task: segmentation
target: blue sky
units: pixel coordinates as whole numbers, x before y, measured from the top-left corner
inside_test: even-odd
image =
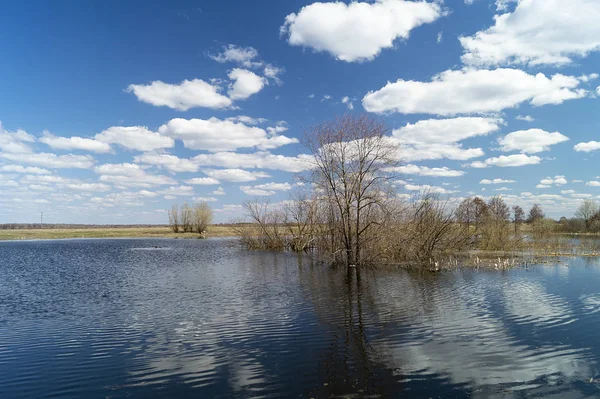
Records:
[[[297,141],[311,125],[347,113],[369,113],[385,121],[393,138],[403,148],[399,195],[406,196],[425,187],[452,197],[503,195],[507,202],[528,207],[537,202],[553,217],[570,216],[583,198],[600,198],[600,173],[595,167],[600,148],[598,107],[600,43],[600,2],[588,0],[575,0],[568,5],[558,0],[505,0],[326,2],[264,0],[260,2],[228,1],[117,2],[35,1],[6,3],[0,16],[0,46],[4,58],[0,66],[0,222],[36,222],[43,211],[47,222],[122,223],[165,223],[170,204],[208,200],[216,212],[216,220],[223,222],[240,217],[240,202],[260,196],[275,202],[285,200],[296,187],[294,173],[302,171],[305,150]]]

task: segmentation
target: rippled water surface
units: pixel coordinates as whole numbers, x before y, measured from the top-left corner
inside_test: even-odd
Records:
[[[431,275],[400,270],[363,271],[359,278],[294,255],[243,251],[228,240],[127,240],[79,240],[0,243],[0,397],[115,398],[168,397],[443,397],[506,398],[537,397],[575,398],[600,397],[600,262],[592,258],[571,259],[565,264],[499,272],[466,270]]]

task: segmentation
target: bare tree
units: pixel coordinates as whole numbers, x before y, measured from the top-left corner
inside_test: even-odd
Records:
[[[472,197],[466,198],[460,203],[455,212],[456,221],[464,227],[467,231],[470,230],[475,221],[475,208]]]
[[[534,204],[530,210],[529,213],[527,220],[527,223],[534,223],[538,221],[542,220],[546,217],[540,205],[538,204]]]
[[[525,219],[525,215],[524,211],[521,206],[515,205],[512,207],[513,213],[513,221],[515,233],[515,235],[518,234],[520,226],[524,221]]]
[[[481,245],[484,249],[493,250],[499,250],[506,249],[509,243],[508,221],[510,216],[510,210],[502,198],[496,195],[487,202],[487,211],[482,230],[482,240]]]
[[[208,227],[212,221],[213,215],[211,207],[206,202],[202,202],[195,205],[193,211],[193,229],[199,234],[204,234]]]
[[[180,224],[179,219],[179,208],[177,204],[174,204],[168,212],[169,222],[169,224],[174,233],[178,233],[179,231]]]
[[[488,205],[489,212],[492,219],[495,223],[500,224],[505,224],[508,220],[510,216],[510,210],[508,206],[500,196],[495,196],[489,200]]]
[[[193,230],[193,212],[189,205],[188,205],[186,201],[181,208],[180,215],[181,225],[184,232],[192,232]]]
[[[311,128],[305,135],[304,143],[312,154],[312,170],[304,177],[320,194],[321,199],[326,201],[330,216],[329,224],[333,234],[339,236],[345,260],[348,266],[357,265],[363,262],[367,257],[360,252],[367,244],[371,230],[378,224],[375,214],[380,214],[392,189],[390,178],[398,157],[398,149],[386,136],[387,130],[384,124],[368,116],[357,117],[348,115]]]
[[[578,208],[575,213],[576,217],[584,220],[585,224],[586,230],[589,230],[591,225],[592,220],[595,214],[598,213],[598,205],[592,200],[584,200]]]

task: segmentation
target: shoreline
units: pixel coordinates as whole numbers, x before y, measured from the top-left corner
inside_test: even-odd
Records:
[[[200,235],[193,233],[174,233],[167,227],[159,226],[157,227],[112,227],[108,228],[96,227],[92,228],[56,229],[12,229],[0,230],[0,241],[52,240],[65,239],[118,238],[165,238],[188,239],[198,239]],[[216,225],[208,227],[206,238],[219,237],[235,237],[236,235],[233,228],[229,226],[223,226]]]

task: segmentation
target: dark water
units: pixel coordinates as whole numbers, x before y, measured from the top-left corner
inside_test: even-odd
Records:
[[[186,397],[439,397],[510,398],[533,397],[579,398],[600,396],[600,372],[600,263],[593,259],[573,259],[566,265],[537,267],[504,272],[463,270],[432,275],[397,271],[362,271],[360,279],[292,255],[242,251],[225,240],[68,240],[70,241],[0,242],[0,398],[67,397],[105,398]]]

